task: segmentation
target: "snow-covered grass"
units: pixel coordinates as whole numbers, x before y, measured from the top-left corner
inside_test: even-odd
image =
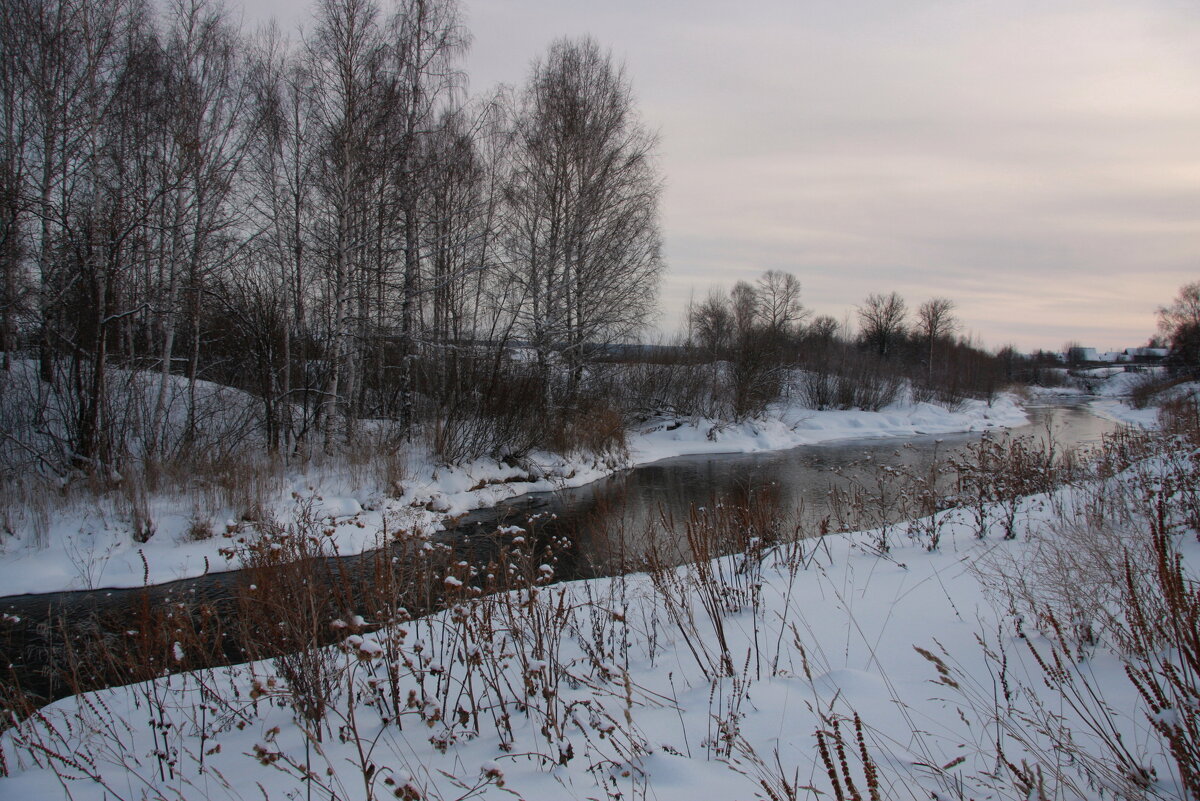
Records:
[[[1105,389],[1101,398],[1092,402],[1091,407],[1095,413],[1123,424],[1145,428],[1151,428],[1157,425],[1161,407],[1172,403],[1191,402],[1200,395],[1200,383],[1192,381],[1169,381],[1159,376],[1156,382],[1147,383],[1146,376],[1130,376],[1117,385]],[[1144,397],[1139,409],[1136,393],[1140,388]]]
[[[1199,735],[1194,707],[1200,687],[1200,593],[1195,580],[1200,561],[1200,455],[1194,430],[1190,440],[1127,432],[1114,439],[1084,479],[1016,502],[1011,523],[1003,505],[945,509],[935,519],[901,527],[883,550],[877,531],[794,540],[771,526],[771,515],[723,506],[697,511],[681,525],[698,562],[678,567],[652,561],[645,573],[551,585],[557,543],[537,544],[532,531],[506,531],[509,548],[486,569],[452,564],[444,576],[447,611],[419,619],[327,620],[339,646],[310,645],[297,657],[183,674],[59,701],[6,732],[0,742],[0,796],[15,798],[521,798],[790,799],[820,794],[841,798],[1196,798]],[[162,640],[162,658],[182,660],[186,639]],[[472,585],[497,586],[514,576],[509,592],[480,593]],[[730,541],[740,550],[732,556],[712,556]]]
[[[1097,415],[1122,424],[1142,428],[1153,428],[1158,424],[1159,410],[1163,404],[1196,398],[1200,391],[1200,383],[1170,380],[1164,368],[1148,368],[1143,371],[1133,372],[1120,367],[1088,369],[1066,377],[1064,385],[1055,387],[1032,386],[1025,389],[1026,393],[1036,398],[1075,397],[1090,397],[1089,409]]]
[[[953,411],[928,403],[898,402],[880,411],[817,411],[790,404],[773,405],[763,417],[729,424],[710,419],[678,418],[652,420],[627,433],[627,452],[601,456],[534,452],[515,463],[484,459],[452,466],[437,463],[423,441],[397,449],[383,431],[366,426],[355,454],[289,466],[272,459],[217,460],[186,473],[174,483],[180,489],[154,491],[132,472],[110,491],[100,494],[88,488],[48,493],[44,484],[15,482],[0,511],[0,593],[8,594],[153,584],[241,567],[239,546],[259,535],[263,523],[288,524],[300,506],[312,507],[333,534],[325,544],[332,551],[346,556],[381,546],[385,532],[434,532],[469,510],[489,507],[520,494],[583,485],[623,468],[683,454],[762,451],[846,438],[891,437],[967,431],[1021,425],[1027,418],[1011,396],[1000,396],[991,404],[968,400]],[[253,405],[245,398],[232,404],[240,421]]]

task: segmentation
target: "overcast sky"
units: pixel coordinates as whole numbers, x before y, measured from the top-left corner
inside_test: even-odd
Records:
[[[665,184],[663,220],[668,271],[662,292],[663,329],[675,330],[689,297],[774,269],[792,271],[802,282],[807,307],[843,319],[868,293],[898,291],[914,306],[932,295],[952,298],[967,329],[988,346],[1057,347],[1072,338],[1103,349],[1139,345],[1154,331],[1156,306],[1170,301],[1179,285],[1200,277],[1200,4],[1165,0],[717,0],[463,0],[474,43],[467,62],[473,93],[483,93],[499,82],[521,85],[532,61],[557,37],[591,34],[627,67],[646,125],[658,131]],[[246,0],[248,25],[275,14],[286,28],[308,18],[302,4],[282,0]]]

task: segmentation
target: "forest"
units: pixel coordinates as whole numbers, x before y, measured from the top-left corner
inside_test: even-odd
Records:
[[[165,472],[271,454],[284,460],[416,441],[448,464],[479,457],[518,458],[532,449],[601,451],[618,446],[629,421],[667,412],[742,419],[795,390],[816,408],[880,408],[911,379],[924,397],[946,400],[996,392],[1012,367],[960,338],[949,299],[930,299],[911,328],[899,295],[872,294],[859,309],[860,333],[803,307],[798,279],[778,269],[692,304],[683,334],[657,348],[614,348],[638,341],[654,318],[664,262],[659,221],[660,174],[656,133],[639,114],[631,79],[603,46],[589,38],[557,41],[533,62],[525,85],[470,95],[461,62],[471,37],[453,0],[405,0],[385,8],[372,0],[321,0],[301,35],[243,31],[233,10],[209,0],[45,0],[3,4],[0,88],[0,359],[0,470],[9,479],[37,475],[57,481],[145,474],[152,485]],[[809,371],[797,389],[792,367]]]
[[[456,409],[505,384],[546,380],[552,361],[566,365],[563,397],[532,395],[540,403],[568,404],[578,390],[586,343],[621,340],[647,321],[662,263],[656,213],[660,179],[654,167],[654,137],[636,115],[628,78],[595,41],[558,41],[535,63],[525,87],[467,99],[459,60],[470,39],[453,2],[403,2],[387,13],[370,0],[320,2],[307,34],[293,42],[272,29],[248,37],[227,10],[204,0],[173,2],[160,9],[135,0],[4,3],[0,201],[3,210],[0,351],[4,352],[6,468],[93,472],[111,469],[132,457],[160,462],[229,442],[206,441],[202,381],[243,388],[260,400],[261,445],[284,452],[354,440],[358,420],[387,418],[402,438],[436,409]],[[517,341],[532,357],[512,376],[503,354]],[[12,376],[35,365],[37,381]]]

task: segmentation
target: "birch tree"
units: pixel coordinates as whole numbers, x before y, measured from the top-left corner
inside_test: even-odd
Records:
[[[662,264],[657,208],[661,186],[654,160],[656,140],[636,115],[631,85],[622,68],[591,39],[555,41],[546,57],[535,64],[524,94],[518,118],[514,176],[509,195],[512,228],[509,239],[515,269],[512,276],[523,288],[524,302],[518,312],[523,332],[535,349],[543,374],[547,376],[551,353],[560,353],[569,368],[568,398],[572,395],[581,375],[586,344],[618,340],[631,335],[645,323],[653,310]]]
[[[935,348],[937,343],[947,338],[957,330],[958,322],[953,314],[955,305],[952,300],[942,297],[936,297],[925,301],[917,309],[916,332],[925,345],[927,362],[927,379],[931,384],[933,380]]]
[[[443,110],[453,105],[464,80],[456,62],[470,42],[454,0],[402,0],[390,21],[387,54],[391,71],[395,75],[389,102],[396,110],[398,140],[391,174],[396,188],[403,229],[403,277],[401,289],[399,331],[400,356],[399,385],[400,402],[399,421],[403,435],[409,436],[414,418],[414,363],[417,357],[418,317],[422,288],[422,206],[430,189],[431,174],[442,166],[432,155],[440,152],[429,143]]]
[[[314,122],[321,152],[315,169],[318,189],[320,262],[324,279],[324,360],[326,364],[322,422],[325,427],[325,446],[330,447],[339,412],[343,414],[346,436],[352,436],[351,410],[343,401],[353,395],[359,353],[352,349],[354,282],[360,277],[366,240],[365,226],[372,166],[370,144],[372,116],[380,111],[373,102],[381,65],[383,43],[379,22],[379,8],[370,0],[322,0],[317,7],[318,26],[307,44]]]
[[[33,221],[23,197],[27,163],[26,152],[30,130],[30,113],[24,66],[26,38],[17,4],[0,2],[0,40],[6,43],[7,57],[0,60],[0,196],[0,348],[1,368],[7,372],[11,367],[11,355],[17,344],[18,319],[26,312],[31,288],[26,272],[25,257],[27,246],[26,233]]]
[[[190,340],[185,357],[187,383],[184,441],[194,435],[196,402],[194,394],[199,367],[201,338],[201,302],[209,275],[229,256],[228,241],[243,218],[229,201],[240,172],[249,136],[249,95],[244,64],[238,53],[241,41],[221,9],[208,0],[176,0],[170,9],[165,50],[164,101],[172,110],[165,120],[162,188],[164,194],[159,296],[156,305],[160,344],[158,388],[154,404],[151,449],[156,458],[167,454],[166,425],[170,384],[180,323],[186,321]]]
[[[114,430],[107,416],[109,351],[114,327],[131,313],[120,290],[130,265],[124,257],[140,224],[145,220],[146,198],[139,195],[141,161],[129,132],[135,109],[120,102],[128,87],[137,84],[139,44],[145,40],[145,8],[131,0],[58,0],[54,2],[18,4],[31,128],[26,196],[39,225],[31,249],[39,290],[38,306],[40,376],[57,394],[56,419],[46,430],[63,430],[67,461],[84,470],[93,471],[111,463]]]

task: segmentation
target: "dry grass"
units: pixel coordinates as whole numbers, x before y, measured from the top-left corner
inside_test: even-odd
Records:
[[[649,573],[642,584],[629,575],[572,589],[554,583],[574,550],[570,539],[543,528],[540,517],[477,540],[470,556],[403,532],[381,532],[389,547],[352,562],[331,560],[328,532],[302,500],[289,526],[244,525],[234,541],[248,564],[227,611],[200,602],[154,603],[148,594],[122,638],[96,630],[64,647],[53,666],[70,690],[127,681],[151,720],[152,759],[135,766],[124,746],[133,735],[100,706],[84,704],[71,723],[93,732],[85,748],[56,720],[16,693],[7,708],[34,721],[21,729],[22,756],[70,776],[101,782],[100,765],[123,761],[147,788],[170,784],[190,794],[210,752],[230,727],[259,725],[274,708],[288,709],[301,740],[267,732],[251,756],[321,797],[436,797],[438,783],[414,765],[392,735],[407,725],[445,753],[476,737],[494,736],[511,757],[531,760],[548,771],[580,760],[608,798],[645,795],[652,780],[639,767],[655,748],[631,714],[638,705],[670,707],[672,700],[645,692],[628,671],[638,648],[653,663],[669,635],[709,699],[708,724],[696,752],[746,774],[769,801],[789,801],[813,793],[779,750],[759,753],[743,731],[754,687],[800,662],[812,682],[787,584],[782,607],[764,603],[764,570],[768,565],[793,581],[812,566],[816,544],[787,526],[776,495],[767,487],[653,522],[631,545],[611,543],[624,567],[638,561]],[[1191,491],[1200,481],[1191,459],[1127,432],[1111,439],[1088,474],[1046,445],[988,440],[962,459],[915,475],[884,473],[856,496],[862,516],[896,497],[888,479],[899,482],[905,510],[956,513],[951,504],[973,486],[958,514],[984,534],[1016,535],[1023,496],[1073,481],[1075,500],[1047,507],[1059,519],[1054,537],[1032,543],[1027,562],[994,562],[980,573],[1026,637],[1017,639],[1036,667],[1036,682],[1023,683],[1010,669],[1009,636],[981,640],[988,674],[974,674],[937,648],[920,651],[978,739],[969,744],[993,767],[961,775],[961,760],[907,766],[949,798],[1154,797],[1168,787],[1138,749],[1122,741],[1086,659],[1102,647],[1119,654],[1147,711],[1143,728],[1170,754],[1181,797],[1196,798],[1200,735],[1190,711],[1200,700],[1200,589],[1178,560],[1174,543],[1192,528]],[[812,734],[824,791],[844,800],[904,797],[906,789],[883,775],[868,719],[817,705],[820,725]],[[505,780],[500,772],[444,779],[464,797]],[[897,520],[890,529],[936,548],[939,534]],[[324,763],[321,750],[335,740],[356,754],[347,765]],[[1183,421],[1166,436],[1189,443],[1196,430]],[[203,703],[179,703],[185,688]]]
[[[979,747],[994,754],[1010,786],[1032,798],[1056,798],[1066,791],[1085,797],[1103,794],[1119,799],[1200,797],[1200,661],[1200,580],[1186,570],[1178,551],[1179,539],[1197,534],[1193,494],[1200,479],[1200,467],[1192,457],[1199,432],[1193,408],[1184,407],[1181,414],[1167,407],[1161,432],[1123,431],[1107,439],[1091,466],[1091,478],[1057,500],[1051,533],[1033,543],[1019,559],[995,557],[976,566],[982,580],[1007,615],[1035,667],[1033,682],[1012,675],[1002,637],[982,644],[991,671],[990,682],[949,666],[949,655],[925,655],[937,667],[941,682],[955,691],[985,729],[990,726],[1004,735]],[[1107,652],[1118,660],[1141,701],[1138,742],[1124,733],[1090,666],[1096,652]],[[1156,752],[1168,758],[1156,768],[1147,754]],[[1027,755],[1019,760],[1007,757],[1018,746]]]

